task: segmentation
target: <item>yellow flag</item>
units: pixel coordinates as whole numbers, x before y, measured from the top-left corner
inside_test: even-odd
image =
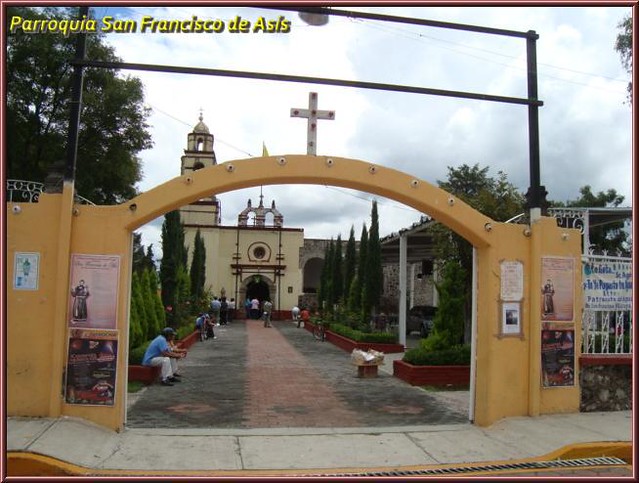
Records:
[[[262,156],[265,157],[269,156],[269,154],[264,142],[263,143],[263,147]]]

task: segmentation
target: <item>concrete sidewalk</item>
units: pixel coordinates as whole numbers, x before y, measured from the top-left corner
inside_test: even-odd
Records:
[[[442,465],[469,467],[507,461],[534,460],[567,446],[582,443],[631,442],[631,411],[617,412],[555,415],[532,418],[520,417],[503,420],[488,428],[457,424],[440,426],[368,428],[268,428],[244,430],[208,429],[130,429],[117,433],[78,419],[35,419],[9,418],[7,426],[7,451],[37,453],[91,470],[92,475],[117,473],[123,475],[147,474],[188,475],[202,470],[208,475],[284,475],[349,473],[366,471],[411,470]],[[597,449],[597,456],[606,456],[608,452]],[[625,475],[630,476],[630,470],[626,466]]]

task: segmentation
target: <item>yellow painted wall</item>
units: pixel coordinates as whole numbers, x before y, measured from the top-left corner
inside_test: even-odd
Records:
[[[20,215],[12,215],[13,204],[7,204],[7,292],[8,302],[7,415],[44,416],[68,415],[82,417],[113,429],[121,429],[124,421],[130,275],[131,231],[169,211],[206,196],[259,185],[295,183],[341,186],[373,193],[398,201],[430,215],[470,241],[477,249],[478,262],[477,345],[475,423],[484,426],[508,416],[579,411],[579,387],[542,389],[540,378],[540,263],[543,256],[581,257],[578,231],[558,228],[553,218],[542,218],[532,225],[530,237],[523,235],[524,226],[496,223],[435,186],[404,173],[358,160],[322,156],[289,155],[233,161],[209,167],[174,179],[146,192],[125,204],[111,207],[72,206],[67,186],[63,195],[42,195],[38,204],[22,205]],[[118,314],[119,345],[116,402],[114,407],[86,407],[61,403],[62,373],[66,355],[66,310],[68,298],[69,258],[70,253],[117,254],[121,256]],[[523,338],[498,338],[500,318],[500,260],[520,260],[524,266],[524,299],[522,303]],[[40,290],[26,294],[12,289],[12,264],[14,251],[37,251],[42,254]],[[580,265],[575,263],[575,318],[581,305]],[[35,331],[30,326],[26,337],[25,322],[39,324],[43,331]],[[232,241],[220,242],[222,251]]]

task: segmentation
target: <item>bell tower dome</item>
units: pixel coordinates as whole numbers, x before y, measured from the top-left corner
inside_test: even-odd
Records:
[[[199,121],[187,136],[187,146],[181,159],[181,175],[189,174],[200,169],[212,166],[217,164],[214,149],[214,136],[210,132],[209,127],[204,123],[202,111],[200,109]],[[196,201],[180,209],[181,220],[185,228],[204,228],[216,226],[220,223],[220,209],[219,202],[215,196],[209,196]]]

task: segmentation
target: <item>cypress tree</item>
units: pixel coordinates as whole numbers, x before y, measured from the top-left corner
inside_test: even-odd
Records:
[[[357,261],[356,244],[354,234],[354,228],[352,225],[351,228],[350,233],[346,248],[344,259],[344,282],[343,286],[344,292],[344,298],[349,301],[350,298],[350,292],[353,279],[356,274]],[[346,304],[350,308],[350,302]]]
[[[177,273],[180,266],[186,267],[187,259],[187,253],[184,244],[184,230],[180,220],[180,216],[179,211],[175,210],[166,214],[162,227],[162,232],[161,236],[163,256],[160,267],[160,278],[162,298],[162,302],[164,306],[172,306],[176,304]]]
[[[155,299],[157,295],[153,293],[150,280],[150,270],[146,269],[142,272],[140,281],[144,304],[145,312],[147,318],[146,331],[146,339],[150,340],[159,334],[161,327],[159,327],[160,323],[157,316]]]
[[[383,278],[383,274],[381,258],[381,244],[379,234],[379,223],[377,206],[377,202],[373,200],[371,215],[371,226],[369,234],[367,255],[367,275],[366,279],[367,297],[365,301],[367,312],[374,311],[379,305],[382,292]]]
[[[149,319],[146,310],[141,279],[137,272],[134,272],[132,278],[132,299],[135,300],[138,315],[141,343],[147,340],[148,326]]]
[[[166,325],[166,317],[164,308],[160,294],[158,288],[158,276],[156,270],[151,270],[153,271],[149,271],[149,283],[151,291],[153,295],[154,304],[156,317],[158,325],[158,334]]]
[[[144,341],[145,335],[143,331],[142,324],[143,313],[140,306],[141,302],[139,295],[139,279],[136,272],[133,272],[131,286],[130,324],[129,335],[129,344],[130,348],[139,347]]]
[[[368,232],[365,224],[364,223],[361,233],[359,251],[357,273],[357,285],[354,300],[355,305],[352,310],[364,313],[363,306],[363,295],[367,273],[367,261],[368,239]]]
[[[332,262],[332,274],[331,278],[332,282],[333,300],[333,304],[340,304],[344,297],[343,278],[343,269],[342,246],[341,235],[338,235],[337,240],[335,244]]]
[[[202,299],[204,292],[205,278],[206,256],[204,241],[198,228],[194,240],[193,256],[190,269],[191,291],[192,300],[197,303]]]

